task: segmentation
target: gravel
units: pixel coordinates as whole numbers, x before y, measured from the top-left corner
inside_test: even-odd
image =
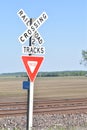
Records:
[[[48,114],[44,114],[42,115],[34,115],[33,118],[33,130],[60,130],[62,129],[57,129],[60,128],[65,128],[63,129],[62,130],[87,130],[87,114],[51,114],[53,115]],[[26,116],[10,116],[12,117],[8,117],[0,118],[0,130],[26,130]]]

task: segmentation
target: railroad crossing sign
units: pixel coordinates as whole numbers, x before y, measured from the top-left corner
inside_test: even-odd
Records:
[[[20,36],[19,36],[18,40],[19,38],[20,43],[22,43],[22,44],[26,42],[30,37],[34,35],[35,39],[37,39],[40,44],[44,42],[43,38],[41,36],[37,30],[48,18],[48,14],[47,16],[46,12],[43,12],[32,24],[31,26],[30,24],[30,20],[24,11],[22,10],[23,9],[19,10],[18,14],[17,12],[18,15],[27,27],[28,29]]]
[[[28,76],[31,82],[34,82],[36,76],[40,67],[42,62],[43,62],[44,57],[40,57],[30,56],[22,56],[22,60],[26,69]]]
[[[18,15],[23,22],[26,26],[28,28],[30,25],[30,19],[24,11],[23,9],[20,9],[17,14],[18,14]],[[33,36],[32,40],[33,44],[35,41],[39,42],[39,45],[41,45],[45,42],[44,41],[39,32],[37,31],[36,31]],[[32,19],[32,21],[35,21],[35,19]]]
[[[29,41],[29,46],[22,46],[22,52],[26,54],[44,54],[45,52],[45,48],[41,46],[44,42],[44,41],[40,34],[37,30],[48,18],[48,14],[47,16],[46,12],[43,12],[38,18],[33,21],[33,24],[31,20],[23,10],[22,9],[17,12],[17,13],[20,18],[24,23],[26,25],[27,29],[18,39],[19,39],[20,43],[24,44],[27,40],[31,37],[33,37],[34,41],[33,42],[32,38]],[[27,56],[22,56],[22,60],[27,72],[27,74],[29,78],[28,81],[25,81],[23,83],[23,88],[28,90],[28,102],[27,106],[28,104],[27,117],[27,130],[31,130],[33,122],[33,101],[34,85],[34,81],[38,71],[44,59],[44,57]],[[41,47],[36,46],[32,43],[36,43],[34,42],[38,42],[40,46]],[[27,82],[29,81],[30,79],[30,82]]]

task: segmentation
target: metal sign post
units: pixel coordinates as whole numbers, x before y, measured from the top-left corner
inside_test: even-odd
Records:
[[[34,82],[30,82],[30,92],[29,105],[29,130],[31,130],[33,125],[33,99],[34,87]]]
[[[33,93],[34,87],[34,83],[32,83],[30,82],[30,91],[28,88],[28,97],[27,102],[28,100],[27,105],[28,106],[27,113],[27,130],[31,130],[33,122]],[[30,37],[29,40],[29,46],[31,46],[32,45],[31,40],[32,42],[32,37]],[[30,26],[32,23],[32,18],[30,18]],[[28,77],[28,81],[30,81],[30,79]]]
[[[26,130],[29,130],[29,101],[30,89],[28,89],[27,92],[27,125],[26,128],[27,126]],[[29,77],[28,80],[29,82]]]

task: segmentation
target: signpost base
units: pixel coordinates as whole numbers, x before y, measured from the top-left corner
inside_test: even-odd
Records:
[[[29,124],[28,122],[29,126],[29,130],[32,130],[33,124],[33,99],[34,87],[34,82],[30,82],[30,89],[29,102]]]
[[[32,128],[29,128],[29,130],[32,130]]]

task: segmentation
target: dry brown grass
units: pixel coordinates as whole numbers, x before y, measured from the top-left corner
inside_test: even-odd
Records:
[[[48,78],[46,77],[44,78],[38,78],[35,80],[34,91],[34,98],[54,98],[59,99],[64,98],[62,99],[67,98],[76,98],[87,97],[87,77],[52,77]],[[12,78],[0,78],[0,101],[5,100],[26,100],[27,91],[22,89],[22,83],[24,80],[28,80],[25,78],[14,78],[10,77]]]

